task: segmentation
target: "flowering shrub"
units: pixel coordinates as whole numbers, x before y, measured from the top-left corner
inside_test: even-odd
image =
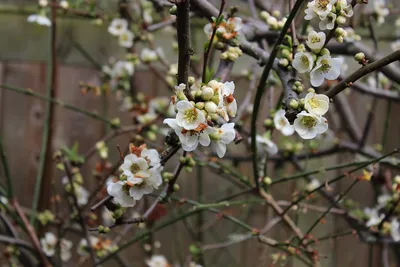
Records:
[[[285,266],[292,257],[305,266],[321,266],[325,264],[317,243],[353,233],[360,241],[382,247],[384,262],[398,262],[400,235],[400,204],[399,148],[384,154],[390,150],[386,141],[390,119],[391,104],[400,103],[400,49],[400,19],[393,20],[397,31],[390,45],[393,52],[380,56],[377,32],[384,22],[391,21],[396,13],[384,0],[364,1],[331,0],[293,1],[280,3],[285,13],[269,8],[264,1],[246,1],[252,16],[247,18],[242,8],[231,6],[224,0],[216,7],[206,0],[134,1],[118,0],[118,12],[109,12],[93,1],[41,0],[36,4],[37,11],[27,17],[27,23],[49,29],[48,85],[46,97],[30,89],[1,85],[1,89],[10,90],[46,101],[46,122],[43,132],[43,143],[31,210],[22,209],[14,192],[13,181],[3,143],[0,138],[1,161],[5,180],[0,186],[1,229],[0,242],[6,244],[5,257],[12,266],[58,266],[79,257],[80,264],[103,265],[112,258],[125,267],[123,251],[129,251],[131,244],[140,243],[146,257],[134,263],[155,267],[186,266],[197,267],[215,264],[208,251],[229,246],[252,239],[277,250],[268,251],[268,266]],[[83,97],[90,94],[103,99],[104,112],[93,112],[64,102],[52,96],[52,87],[56,84],[57,20],[64,16],[81,17],[90,20],[96,28],[100,26],[123,52],[105,62],[98,62],[90,56],[90,51],[81,51],[99,70],[99,85],[77,80]],[[53,104],[103,122],[105,135],[83,154],[77,142],[72,146],[57,147],[53,156],[49,157],[49,149]],[[157,231],[182,221],[192,235],[192,244],[183,250],[184,242],[178,241],[179,262],[170,255],[163,255],[161,245],[153,236]],[[375,98],[366,113],[366,124],[361,130],[345,95],[357,91]],[[372,121],[376,118],[377,99],[389,100],[381,144],[373,145],[368,138]],[[345,219],[349,230],[346,234],[333,232],[326,237],[313,237],[314,229],[325,221],[328,214],[337,215]],[[373,205],[360,205],[347,196],[359,182],[371,186],[376,194]],[[351,152],[358,158],[344,164],[312,167],[308,159],[343,153]],[[168,91],[167,95],[151,95],[148,81],[137,77],[143,69],[153,74]],[[253,213],[250,205],[268,205],[275,217],[262,218],[266,225],[261,227],[249,219]],[[219,240],[214,243],[203,236],[219,223],[238,225],[228,237],[211,236]],[[223,188],[216,182],[204,184],[210,170],[232,182],[233,187]],[[269,232],[278,223],[287,228],[291,238],[273,239]],[[157,47],[155,39],[161,31],[176,38],[176,42]],[[180,190],[180,181],[197,189],[197,200],[191,199]],[[107,100],[112,98],[118,103],[118,117],[110,118],[107,111]],[[51,158],[62,175],[43,180],[45,168],[51,168]],[[279,185],[287,191],[288,200],[277,200],[273,189]],[[296,218],[305,214],[316,221],[309,225],[297,224]],[[123,134],[130,140],[115,148],[112,140]],[[51,195],[49,203],[39,205],[40,194]],[[397,258],[388,259],[387,244],[393,244],[392,249]],[[217,214],[213,220],[206,221],[205,211]],[[373,48],[361,42],[364,38],[371,39]],[[335,185],[342,180],[348,181],[343,189]],[[168,232],[171,240],[181,233]],[[198,216],[195,227],[190,220],[194,215]],[[200,39],[203,46],[199,51],[196,42]],[[323,205],[316,204],[320,198],[326,199]],[[297,180],[289,187],[282,187],[292,180]],[[171,45],[176,54],[169,52],[167,45]],[[196,27],[201,29],[199,34],[193,37]],[[184,178],[182,173],[197,173]],[[251,161],[253,165],[244,165],[243,161]],[[255,266],[266,265],[260,260]],[[212,194],[221,189],[216,198]],[[196,25],[190,24],[197,16]],[[70,236],[77,233],[79,240]],[[250,61],[250,67],[242,67]]]

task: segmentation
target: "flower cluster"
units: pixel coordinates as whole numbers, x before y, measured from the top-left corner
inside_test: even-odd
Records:
[[[230,118],[236,116],[237,106],[236,99],[233,97],[235,86],[233,82],[228,82],[222,83],[212,79],[208,84],[204,85],[198,90],[195,89],[190,91],[190,95],[186,96],[184,92],[186,87],[183,83],[176,87],[176,94],[172,98],[172,102],[175,107],[177,114],[175,119],[165,119],[164,122],[170,126],[178,137],[185,151],[194,151],[200,143],[203,146],[210,146],[211,140],[215,142],[215,145],[218,156],[222,158],[225,154],[226,150],[226,146],[234,140],[236,135],[234,127],[234,123],[224,123],[221,127],[213,126],[215,124],[221,122],[221,118],[228,122]],[[190,97],[191,101],[187,98]]]
[[[131,153],[125,156],[124,161],[120,168],[121,174],[119,177],[119,181],[109,184],[107,188],[108,195],[113,196],[115,202],[119,204],[123,207],[133,207],[136,203],[139,200],[146,194],[152,193],[154,189],[158,189],[162,182],[161,172],[163,168],[160,163],[160,157],[158,152],[154,149],[147,149],[145,144],[137,147],[131,144],[130,149]]]
[[[389,9],[386,7],[385,0],[376,0],[372,1],[374,15],[375,15],[377,22],[378,25],[380,25],[384,23],[385,21],[385,17],[389,15]]]
[[[225,52],[221,53],[221,59],[226,60],[233,61],[233,62],[237,60],[240,56],[244,55],[243,54],[242,50],[238,47],[234,47],[230,46]]]
[[[315,138],[319,134],[321,134],[327,131],[328,125],[327,120],[322,116],[327,112],[329,108],[329,98],[325,95],[321,94],[317,94],[313,92],[310,92],[300,101],[302,104],[300,108],[305,108],[301,112],[296,115],[297,117],[294,121],[294,130],[298,133],[301,138],[306,139],[311,139]]]
[[[115,245],[113,245],[111,240],[109,239],[105,239],[93,236],[89,236],[89,240],[91,249],[93,250],[96,255],[96,256],[100,258],[105,256],[110,253],[114,252],[118,247]],[[77,251],[79,255],[83,256],[87,256],[89,253],[89,248],[87,240],[85,238],[80,241]]]
[[[213,17],[214,22],[206,24],[204,28],[204,31],[207,35],[209,39],[210,39],[215,28],[216,27],[217,27],[216,32],[216,37],[217,37],[219,41],[225,41],[230,40],[235,38],[243,27],[243,23],[241,18],[235,17],[228,18],[227,20],[224,19],[220,20]]]
[[[280,12],[276,10],[276,11],[273,12],[272,15],[266,11],[261,11],[260,15],[261,19],[265,21],[269,26],[271,30],[281,30],[283,27],[287,19],[288,18],[284,17],[283,18],[279,20],[280,15],[281,16]]]
[[[312,52],[307,52],[304,46],[299,45],[298,51],[295,55],[292,65],[299,73],[310,73],[310,81],[313,86],[317,87],[321,85],[324,81],[324,79],[330,80],[334,80],[338,78],[340,74],[340,68],[343,62],[343,58],[332,58],[328,49],[323,48],[325,43],[326,37],[323,32],[319,32],[311,31],[308,35],[306,43],[309,48]]]
[[[110,81],[110,86],[113,88],[118,89],[129,90],[129,77],[133,75],[134,71],[134,61],[130,60],[118,60],[118,61],[102,67],[102,71],[105,75],[105,78]]]
[[[133,43],[134,35],[129,29],[127,20],[120,18],[114,18],[111,22],[108,28],[108,32],[112,35],[118,37],[120,46],[127,48],[128,48],[132,47]]]
[[[46,256],[51,257],[55,255],[58,242],[58,238],[52,233],[50,232],[46,232],[48,233],[45,233],[44,237],[40,239],[40,241],[42,249]],[[66,262],[67,261],[71,258],[71,253],[70,251],[73,245],[71,241],[65,239],[61,239],[60,241],[61,255],[61,260]]]
[[[79,170],[74,168],[73,170],[72,185],[72,187],[68,177],[64,176],[62,179],[62,184],[64,185],[66,192],[70,193],[74,193],[76,196],[78,203],[79,206],[83,206],[87,204],[89,195],[89,192],[83,186],[83,179],[80,173],[79,174]]]
[[[347,3],[347,0],[314,0],[307,3],[307,8],[305,11],[306,14],[305,19],[310,20],[316,17],[320,18],[319,27],[322,30],[332,30],[336,24],[342,25],[346,23],[346,17],[353,17],[353,12],[352,5]]]

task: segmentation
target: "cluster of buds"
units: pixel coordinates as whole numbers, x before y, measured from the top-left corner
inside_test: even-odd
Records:
[[[243,55],[243,54],[242,50],[238,47],[234,47],[230,46],[226,51],[221,54],[221,59],[225,60],[234,61],[232,62],[236,61],[239,57]]]
[[[192,172],[193,167],[197,166],[195,161],[192,157],[193,156],[185,156],[187,157],[182,157],[180,158],[180,162],[183,164],[185,171],[190,172]]]
[[[319,25],[320,30],[332,30],[335,26],[335,24],[342,25],[346,23],[346,18],[353,17],[353,12],[352,5],[347,3],[347,0],[313,0],[307,4],[307,8],[305,11],[306,14],[305,19],[310,20],[317,16],[320,20]]]
[[[210,81],[199,89],[193,85],[191,90],[187,91],[184,84],[175,87],[175,95],[172,96],[172,103],[175,107],[177,114],[175,119],[165,119],[164,122],[170,126],[178,137],[185,151],[192,151],[196,149],[199,143],[203,146],[210,146],[211,140],[215,142],[216,149],[219,156],[223,157],[226,151],[226,145],[233,141],[236,135],[234,128],[234,123],[227,123],[231,117],[235,117],[237,109],[236,99],[233,97],[235,86],[233,82],[228,82],[222,83],[215,80]],[[220,128],[214,125],[224,123]]]
[[[44,211],[37,214],[37,218],[41,224],[41,225],[45,225],[49,223],[49,222],[53,222],[55,219],[55,217],[53,213],[49,210],[44,210]]]
[[[101,258],[117,250],[118,246],[113,244],[113,243],[110,239],[106,239],[101,237],[89,236],[89,239],[91,250],[95,253],[98,258]],[[89,246],[86,238],[82,239],[81,239],[80,243],[79,243],[77,251],[79,255],[84,256],[88,256],[89,254]]]
[[[62,184],[63,184],[66,191],[70,194],[75,194],[79,206],[83,206],[87,204],[89,195],[89,192],[84,188],[83,183],[83,178],[78,168],[72,168],[72,184],[70,183],[69,178],[65,176],[65,177],[62,178]]]
[[[107,159],[108,157],[108,148],[105,142],[104,141],[101,141],[97,142],[95,146],[98,153],[102,159]]]
[[[282,29],[287,19],[286,17],[279,19],[281,15],[281,14],[278,10],[274,10],[271,14],[266,11],[261,11],[260,16],[262,20],[266,22],[269,26],[271,30],[277,30],[277,31]]]
[[[347,36],[347,32],[343,28],[339,27],[335,30],[335,40],[340,43],[343,43],[344,40]]]
[[[204,30],[208,37],[210,39],[215,29],[216,29],[216,36],[218,41],[225,42],[236,38],[238,34],[243,27],[243,23],[241,18],[237,17],[231,17],[226,20],[225,20],[223,16],[222,16],[218,18],[213,17],[213,22],[205,25]]]

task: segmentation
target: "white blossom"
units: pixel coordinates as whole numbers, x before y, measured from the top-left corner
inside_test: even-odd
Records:
[[[132,198],[129,194],[129,192],[130,186],[126,183],[122,181],[117,181],[119,182],[112,183],[108,185],[107,190],[108,194],[113,197],[114,201],[119,204],[123,207],[133,207],[136,203],[135,199]]]
[[[378,210],[375,208],[370,208],[366,207],[364,210],[364,212],[369,218],[369,219],[366,223],[366,227],[369,227],[377,225],[381,222],[385,215],[384,214],[380,214],[379,216]]]
[[[273,155],[277,153],[278,152],[278,148],[274,142],[271,141],[267,134],[262,136],[258,135],[256,137],[256,142],[261,145],[261,146],[265,148],[265,150],[268,154]]]
[[[314,51],[320,51],[323,47],[325,43],[326,37],[325,33],[323,32],[321,32],[311,31],[308,35],[306,43],[309,48]]]
[[[147,63],[151,62],[159,60],[158,59],[158,55],[157,51],[149,49],[150,48],[146,48],[142,49],[140,57],[143,62]]]
[[[113,35],[116,36],[118,36],[125,32],[128,28],[128,23],[125,19],[115,18],[111,21],[111,22],[108,28],[108,32]]]
[[[150,168],[149,171],[150,176],[147,178],[143,179],[142,178],[140,183],[134,184],[134,186],[130,188],[129,193],[132,198],[136,200],[139,200],[146,194],[152,193],[154,189],[158,189],[158,188],[162,183],[162,178],[161,173],[162,167],[160,166],[161,165]],[[128,179],[128,181],[133,179]]]
[[[336,14],[331,12],[332,13],[329,13],[325,19],[320,21],[319,24],[319,28],[322,30],[332,30],[334,27],[336,20],[337,16]]]
[[[73,186],[75,195],[76,195],[78,204],[79,206],[83,206],[87,204],[89,196],[89,192],[83,186],[76,182],[73,182]],[[64,186],[70,186],[70,183],[68,177],[64,176],[62,179],[62,182]],[[72,189],[70,192],[72,193]]]
[[[311,139],[315,138],[317,134],[321,134],[325,132],[328,128],[328,124],[326,119],[323,117],[318,116],[311,113],[307,113],[306,111],[302,111],[301,113],[297,114],[297,117],[294,122],[294,126],[295,130],[299,135],[301,137],[304,139]]]
[[[219,24],[216,32],[217,36],[221,36],[223,38],[227,40],[231,39],[237,36],[238,32],[243,28],[243,23],[241,18],[237,17],[231,17],[225,22],[223,22]],[[204,26],[204,31],[207,35],[209,39],[210,38],[213,32],[215,25],[215,23],[209,23]]]
[[[382,208],[386,206],[392,199],[392,196],[388,194],[382,194],[378,196],[377,199],[378,204],[377,205],[378,208]]]
[[[48,5],[48,1],[46,0],[39,0],[38,4],[39,4],[40,7],[47,7]]]
[[[65,0],[61,0],[63,1],[60,1],[60,7],[64,9],[68,9],[69,7],[69,2]]]
[[[391,221],[391,228],[390,233],[392,238],[395,242],[399,242],[400,240],[400,235],[399,228],[400,224],[398,220],[396,218]]]
[[[312,54],[308,52],[298,52],[297,54],[296,52],[294,59],[292,63],[292,66],[300,73],[310,72],[311,71],[313,67],[314,61]]]
[[[274,124],[276,129],[280,131],[283,135],[288,136],[292,135],[294,133],[294,129],[293,125],[291,125],[285,115],[285,110],[281,109],[276,112],[275,111],[274,120]]]
[[[227,122],[229,119],[229,115],[230,117],[234,117],[236,116],[237,108],[237,104],[236,100],[233,96],[235,88],[235,86],[233,82],[225,82],[221,88],[221,90],[219,93],[219,97],[218,112]]]
[[[178,112],[176,116],[177,124],[181,127],[182,127],[186,130],[193,130],[197,128],[200,124],[205,122],[205,117],[203,113],[198,109],[193,106],[190,102],[186,100],[182,100],[177,103],[176,106]]]
[[[133,39],[134,37],[133,33],[129,30],[126,30],[120,34],[119,37],[119,42],[120,46],[127,48],[128,48],[132,47],[133,43]]]
[[[306,185],[306,189],[309,193],[310,192],[314,190],[320,186],[322,184],[318,181],[320,180],[315,179],[313,179]]]
[[[119,60],[119,61],[116,62],[111,70],[110,75],[113,78],[119,78],[127,76],[132,76],[134,72],[134,67],[132,62]],[[107,68],[103,68],[103,72],[105,69],[107,72]]]
[[[323,94],[318,94],[311,92],[305,96],[305,109],[310,113],[320,116],[324,115],[328,110],[329,108],[329,97]]]
[[[182,148],[186,151],[194,151],[200,143],[203,146],[210,146],[210,139],[209,135],[215,132],[215,129],[212,128],[203,123],[199,125],[198,129],[190,130],[186,130],[177,124],[177,119],[164,119],[164,123],[168,124],[174,131],[179,138],[182,145]]]
[[[153,18],[150,11],[148,10],[144,10],[143,13],[143,19],[146,24],[150,24],[153,23]]]
[[[44,15],[40,14],[33,14],[28,16],[27,21],[31,23],[36,23],[42,26],[46,26],[50,27],[51,26],[51,22],[49,18]]]
[[[347,3],[347,0],[338,0],[338,5],[336,6],[340,9],[338,10],[340,15],[348,17],[352,17],[354,13],[353,10],[352,5]]]
[[[161,255],[152,255],[152,257],[151,258],[146,260],[146,263],[148,267],[168,267],[170,266],[165,256]]]
[[[135,179],[134,178],[138,179],[137,182],[142,179],[144,178],[148,178],[150,175],[148,171],[149,167],[148,163],[145,158],[139,157],[134,154],[129,154],[125,156],[124,161],[120,168],[125,176],[129,178]]]
[[[222,124],[221,128],[217,128],[217,137],[218,135],[216,142],[216,151],[219,157],[221,158],[225,155],[226,151],[226,146],[234,140],[236,135],[234,127],[236,125],[233,123],[227,123],[223,125]]]
[[[312,85],[316,87],[321,86],[324,81],[324,79],[330,80],[334,80],[338,78],[340,74],[340,69],[342,62],[343,64],[343,59],[341,58],[331,58],[330,55],[326,54],[318,58],[318,59],[314,68],[310,73],[310,80]]]
[[[307,4],[307,8],[305,11],[306,15],[305,18],[306,20],[310,20],[316,16],[317,16],[322,20],[324,20],[331,11],[333,4],[337,1],[335,0],[313,0]]]
[[[385,21],[385,17],[389,15],[389,10],[385,5],[385,0],[374,0],[373,3],[373,8],[377,17],[377,21],[378,25],[381,24],[383,24]]]
[[[55,255],[58,239],[53,233],[49,232],[46,232],[44,237],[40,239],[40,241],[43,251],[44,252],[46,256],[51,257]],[[62,261],[68,261],[71,257],[71,253],[70,251],[73,245],[71,241],[65,239],[61,239],[60,244],[61,253],[61,257]]]

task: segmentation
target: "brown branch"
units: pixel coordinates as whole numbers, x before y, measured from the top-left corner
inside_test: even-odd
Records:
[[[26,216],[22,210],[17,200],[13,199],[12,203],[18,215],[21,219],[24,225],[27,230],[29,238],[34,248],[38,253],[40,258],[43,265],[43,266],[48,267],[52,266],[45,255],[44,254],[41,248],[39,240],[36,234],[35,230],[29,222]]]
[[[338,84],[324,93],[329,97],[332,98],[345,89],[352,86],[351,85],[351,84],[359,79],[364,76],[368,74],[385,66],[390,64],[395,61],[400,60],[400,50],[399,50],[379,60],[364,66],[343,80]]]
[[[176,17],[177,25],[177,35],[179,48],[178,53],[178,68],[177,83],[180,84],[182,83],[186,85],[185,94],[190,100],[190,93],[189,95],[190,90],[188,86],[188,80],[190,61],[191,52],[190,43],[190,19],[189,15],[190,7],[190,0],[176,0],[177,12],[177,19]]]

